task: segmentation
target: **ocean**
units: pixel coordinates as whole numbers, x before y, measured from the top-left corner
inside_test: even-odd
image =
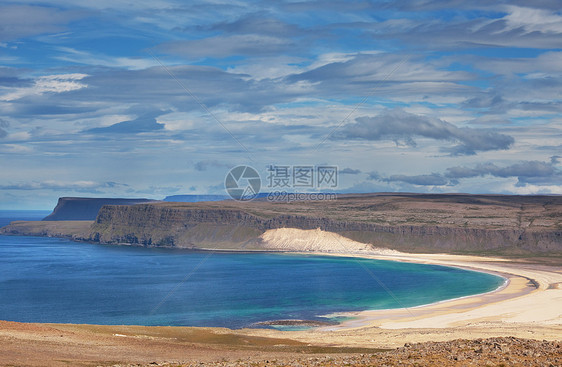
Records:
[[[34,237],[0,236],[0,320],[31,322],[191,326],[210,326],[234,328],[253,326],[258,322],[285,319],[326,320],[323,315],[351,311],[411,307],[494,290],[504,282],[503,277],[450,267],[365,259],[262,253],[221,253],[171,249],[163,249],[78,243],[62,239]],[[12,220],[39,220],[49,212],[17,211],[0,211],[0,227]]]

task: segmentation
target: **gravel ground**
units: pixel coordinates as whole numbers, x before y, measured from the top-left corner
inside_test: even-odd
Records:
[[[223,361],[210,363],[166,364],[153,363],[145,366],[187,366],[191,367],[208,366],[235,367],[263,367],[290,366],[294,367],[309,366],[437,366],[441,367],[456,366],[543,366],[555,367],[562,366],[562,345],[560,341],[555,342],[505,337],[501,338],[478,339],[472,340],[459,339],[445,342],[429,342],[414,344],[407,344],[402,347],[391,351],[372,354],[323,355],[284,359]],[[142,365],[126,365],[129,367]]]

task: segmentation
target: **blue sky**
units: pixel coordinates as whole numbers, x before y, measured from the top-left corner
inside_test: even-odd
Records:
[[[433,1],[429,0],[383,1],[106,1],[0,1],[0,168],[0,208],[51,208],[59,196],[128,197],[162,198],[173,194],[224,194],[223,181],[229,167],[247,163],[265,175],[267,165],[336,165],[340,168],[339,192],[405,191],[528,194],[562,194],[562,18],[559,1]]]

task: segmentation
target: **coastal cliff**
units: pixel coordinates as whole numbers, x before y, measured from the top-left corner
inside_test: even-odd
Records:
[[[167,202],[154,202],[132,205],[105,205],[100,208],[94,221],[75,222],[78,218],[74,216],[71,221],[15,222],[1,229],[0,234],[11,235],[31,235],[63,237],[106,244],[127,244],[140,246],[235,250],[324,251],[361,250],[363,243],[377,248],[411,252],[441,252],[465,254],[562,256],[562,196],[523,196],[444,194],[354,194],[327,201],[307,201],[274,203],[263,200],[248,202],[225,201],[189,203]],[[279,229],[303,230],[289,237],[295,238],[294,245],[290,243],[287,233]],[[73,200],[62,197],[54,213],[60,213],[60,207]],[[332,233],[328,241],[325,233]],[[63,210],[67,215],[73,211]]]
[[[458,197],[438,196],[438,199],[414,195],[410,197],[386,195],[367,197],[358,200],[355,196],[342,198],[332,202],[306,202],[275,204],[264,202],[241,203],[233,202],[205,203],[162,203],[127,206],[103,206],[91,228],[90,240],[108,244],[126,243],[135,245],[192,248],[250,249],[267,249],[267,244],[262,235],[268,230],[286,228],[332,232],[352,240],[377,247],[403,251],[508,254],[562,254],[562,231],[560,225],[562,203],[559,197],[500,197],[464,195],[460,201]],[[386,223],[376,220],[380,214],[386,217]]]
[[[146,199],[142,198],[138,199],[108,198],[91,198],[69,197],[60,197],[58,202],[52,213],[43,219],[45,221],[75,221],[94,220],[96,217],[101,207],[105,205],[132,205],[142,203],[154,202],[154,200]]]

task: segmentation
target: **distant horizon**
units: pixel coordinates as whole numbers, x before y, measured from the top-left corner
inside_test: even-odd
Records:
[[[30,206],[8,207],[0,205],[0,211],[31,211],[52,212],[56,205],[59,199],[64,198],[104,199],[144,199],[158,201],[163,201],[167,197],[174,196],[222,196],[229,200],[228,195],[224,194],[173,194],[160,199],[154,198],[154,199],[138,197],[123,197],[91,196],[63,196],[58,198],[54,201],[52,206],[34,207]],[[473,193],[451,192],[434,193],[420,192],[365,192],[361,193],[357,192],[353,193],[349,192],[343,193],[338,192],[335,194],[344,196],[347,195],[365,195],[374,194],[405,195],[409,194],[418,195],[483,195],[492,196],[496,195],[501,196],[562,196],[561,194],[514,194],[492,193]]]

